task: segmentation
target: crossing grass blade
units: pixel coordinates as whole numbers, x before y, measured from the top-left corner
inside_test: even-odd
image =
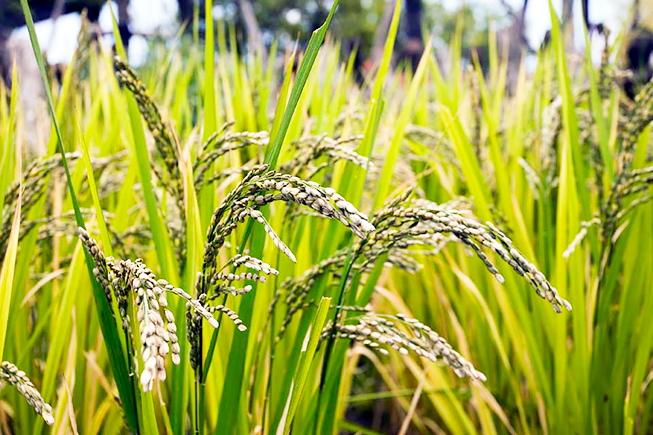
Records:
[[[110,307],[101,288],[95,279],[92,272],[93,267],[93,261],[88,253],[84,250],[87,269],[92,286],[104,338],[110,355],[111,365],[123,405],[126,418],[131,427],[138,432],[138,410],[135,405],[133,388],[129,378],[125,357],[122,351],[116,325],[113,321]],[[78,204],[66,159],[63,138],[58,123],[51,92],[45,69],[45,65],[34,28],[34,23],[26,0],[20,0],[29,33],[30,39],[39,69],[45,90],[48,107],[57,136],[58,147],[65,173],[70,196],[74,208],[76,223],[84,229],[84,222]]]
[[[2,153],[2,161],[0,164],[0,192],[3,192],[0,196],[0,210],[2,210],[5,202],[4,193],[11,182],[14,169],[16,156],[15,147],[11,147],[12,140],[15,136],[16,114],[16,109],[18,90],[19,86],[18,81],[18,74],[15,60],[12,65],[12,81],[15,85],[11,88],[10,104],[8,117],[4,116],[7,119],[6,126],[0,134],[4,136],[2,142],[2,146],[0,150]]]
[[[276,434],[288,434],[291,430],[293,419],[304,390],[311,366],[314,362],[314,357],[321,334],[327,319],[331,299],[324,297],[321,300],[314,318],[305,336],[300,355],[295,372],[295,376],[291,385],[290,392],[285,409],[277,430]]]
[[[383,109],[382,93],[390,66],[401,14],[402,0],[397,0],[395,6],[384,48],[383,55],[375,79],[370,100],[368,105],[364,123],[365,128],[363,132],[364,136],[357,150],[358,154],[370,158]],[[362,173],[363,169],[349,166],[343,176],[343,179],[352,180],[351,187],[347,187],[348,197],[352,198],[354,205],[359,203],[363,193],[365,178]]]
[[[271,144],[266,154],[265,161],[271,168],[275,167],[287,132],[314,63],[330,22],[338,5],[337,0],[333,4],[330,12],[324,24],[313,32],[312,36],[299,69],[282,118],[278,130],[271,139]],[[239,416],[240,412],[238,406],[244,385],[243,380],[244,363],[249,347],[249,330],[235,336],[227,365],[226,378],[218,418],[218,424],[227,428],[235,428],[234,420]],[[256,290],[244,296],[239,309],[239,315],[245,324],[251,323],[252,314]],[[266,235],[260,225],[253,231],[251,255],[261,259]],[[239,251],[242,252],[252,229],[253,222],[249,220]],[[256,281],[252,285],[256,289]]]
[[[194,289],[196,285],[196,274],[200,271],[202,258],[201,256],[203,241],[200,218],[200,210],[194,186],[192,166],[190,160],[190,150],[186,150],[185,161],[181,163],[185,165],[183,173],[185,177],[186,225],[187,250],[186,269],[184,279],[185,288]],[[204,433],[204,414],[201,410],[205,398],[202,393],[203,375],[200,370],[196,385],[199,389],[199,403],[194,405],[200,409],[197,420],[195,423],[198,433]],[[177,385],[188,385],[188,381],[190,369],[187,364],[180,364],[180,368],[177,373],[179,373],[177,381]],[[185,316],[186,308],[183,304],[179,304],[176,315],[178,319]],[[186,327],[179,327],[179,333],[185,335],[186,331]],[[186,342],[182,347],[182,352],[186,353]],[[184,405],[183,409],[187,409]]]
[[[204,86],[203,91],[204,107],[204,121],[202,141],[206,141],[215,131],[217,127],[216,122],[215,66],[215,57],[214,26],[212,14],[212,1],[205,1],[205,21],[206,25],[205,32],[204,61]],[[212,189],[208,186],[200,191],[201,206],[202,228],[206,229],[213,211],[215,202],[215,195]],[[211,176],[213,171],[209,170],[206,176]]]
[[[96,218],[100,233],[103,248],[108,256],[113,256],[113,249],[111,245],[104,215],[100,202],[90,156],[88,145],[84,136],[80,122],[80,114],[76,112],[76,117],[77,135],[81,144],[83,155],[83,159],[86,171],[87,178],[89,185],[89,189],[91,194],[96,215]]]
[[[556,242],[556,263],[555,274],[559,289],[570,295],[570,301],[577,306],[583,303],[584,297],[579,277],[570,270],[580,267],[578,255],[569,265],[563,263],[562,252],[580,228],[580,220],[589,220],[591,215],[589,211],[589,195],[585,181],[587,172],[582,158],[578,136],[578,124],[574,100],[571,91],[564,50],[564,41],[551,3],[549,3],[553,25],[552,33],[557,62],[558,80],[560,84],[563,103],[562,114],[564,129],[564,137],[560,153],[561,158],[559,195],[558,200]],[[587,368],[589,359],[587,340],[585,311],[573,315],[573,331],[576,344],[576,352],[571,361],[578,368],[582,367]],[[565,378],[569,359],[563,351],[563,347],[559,344],[555,359],[555,369],[556,373],[555,384],[557,400],[562,400],[566,392]],[[587,404],[585,396],[589,382],[588,376],[578,376],[576,385],[581,396],[580,403]],[[577,407],[575,412],[585,416],[583,423],[589,431],[590,423],[590,410]],[[557,408],[557,419],[564,419],[564,410]],[[561,340],[565,333],[558,325],[557,333]]]
[[[142,187],[152,233],[153,240],[156,248],[156,252],[163,275],[174,285],[178,285],[180,281],[177,261],[173,254],[172,244],[164,223],[154,194],[149,153],[146,143],[144,129],[138,106],[133,96],[127,90],[124,96],[127,102],[127,107],[132,134],[131,149],[138,163],[139,177]],[[116,43],[116,50],[118,55],[126,59],[126,52],[122,42],[116,21],[112,14],[113,22],[113,33]]]
[[[13,290],[20,229],[22,198],[22,183],[19,189],[7,244],[5,251],[2,255],[2,264],[0,270],[0,362],[4,361],[5,351],[5,344],[9,327],[9,315],[11,311]],[[12,81],[14,85],[11,91],[9,117],[4,135],[2,155],[3,159],[0,168],[0,187],[3,193],[11,181],[10,174],[16,173],[18,179],[22,181],[22,152],[20,139],[16,136],[15,141],[16,145],[15,150],[11,146],[14,131],[17,93],[17,71],[16,64],[14,60],[12,70]],[[0,211],[4,208],[4,193],[0,201]]]
[[[398,117],[393,138],[385,160],[383,170],[376,193],[374,208],[379,209],[390,192],[390,186],[391,180],[400,151],[401,143],[403,142],[405,129],[413,115],[414,106],[424,80],[428,66],[431,61],[431,45],[430,40],[426,45],[419,64],[414,76],[407,94],[405,102]]]
[[[301,63],[297,73],[296,80],[291,92],[282,118],[278,130],[272,139],[270,148],[266,155],[265,163],[270,165],[271,169],[275,167],[288,129],[309,76],[316,58],[325,36],[330,23],[340,1],[336,0],[333,4],[324,24],[313,32]]]
[[[21,217],[22,196],[22,192],[19,190],[14,213],[7,247],[4,253],[2,264],[0,271],[0,361],[3,361],[4,351],[7,334],[13,286],[13,282],[17,256]],[[18,153],[18,176],[21,177],[20,164],[20,148]]]

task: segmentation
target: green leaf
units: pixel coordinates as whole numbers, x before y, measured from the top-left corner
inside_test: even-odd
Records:
[[[103,290],[97,282],[92,272],[94,265],[93,261],[88,252],[84,249],[87,268],[92,285],[95,301],[106,346],[109,353],[112,370],[118,387],[126,419],[131,427],[138,432],[138,410],[135,404],[134,393],[129,377],[125,358],[111,310]],[[51,91],[48,81],[43,58],[34,29],[34,23],[26,0],[21,0],[21,4],[25,18],[32,46],[46,93],[46,99],[57,137],[59,151],[61,156],[68,187],[77,225],[84,228],[84,223],[79,208],[65,154],[65,149],[55,110]]]
[[[306,332],[300,353],[299,360],[295,369],[295,375],[292,382],[283,415],[276,432],[278,435],[290,433],[291,426],[308,377],[309,371],[313,362],[318,343],[323,329],[326,322],[331,300],[330,298],[322,297],[313,321]]]
[[[0,150],[2,155],[2,160],[0,163],[0,210],[4,208],[5,200],[4,195],[7,188],[11,182],[14,171],[15,147],[11,147],[15,125],[16,105],[19,86],[16,63],[14,60],[12,68],[12,82],[15,86],[12,86],[10,101],[9,117],[4,135]]]
[[[244,410],[238,408],[244,382],[249,376],[244,376],[244,372],[249,340],[249,330],[235,335],[232,345],[227,365],[226,378],[218,415],[218,425],[232,432],[235,427],[234,421]],[[314,31],[302,62],[278,131],[272,139],[272,143],[266,155],[265,161],[271,168],[275,167],[285,136],[316,57],[325,35],[329,24],[338,5],[338,0],[336,0],[333,5],[324,25]],[[243,296],[239,311],[239,315],[245,324],[251,324],[256,292],[256,281],[252,283],[255,290]],[[265,232],[259,225],[254,233],[250,255],[256,258],[261,258],[265,241]],[[243,251],[252,227],[253,222],[250,218],[239,252]]]
[[[154,194],[149,153],[147,147],[144,130],[138,106],[133,96],[126,91],[125,96],[127,101],[128,111],[133,140],[132,151],[137,160],[142,191],[145,201],[157,256],[163,276],[174,285],[179,285],[180,281],[178,272],[179,268],[173,250],[171,241],[161,215],[157,201]],[[116,21],[113,16],[113,32],[116,43],[116,51],[122,57],[126,58]]]
[[[15,265],[17,256],[21,217],[22,195],[22,184],[17,199],[9,237],[0,274],[0,362],[3,361],[4,350],[9,316],[9,310],[11,303]],[[20,157],[18,162],[20,164]]]
[[[422,85],[428,65],[431,60],[431,42],[430,39],[425,48],[407,94],[403,102],[401,111],[394,127],[394,134],[388,151],[385,156],[385,160],[375,199],[374,208],[379,209],[386,199],[390,191],[390,186],[395,167],[401,148],[401,144],[403,141],[405,129],[411,120],[414,113],[415,102],[422,89]]]
[[[271,169],[275,167],[289,126],[309,75],[323,41],[328,28],[340,0],[335,0],[324,24],[313,32],[297,74],[296,81],[291,92],[278,132],[274,136],[271,141],[271,145],[266,155],[265,163],[270,165]]]

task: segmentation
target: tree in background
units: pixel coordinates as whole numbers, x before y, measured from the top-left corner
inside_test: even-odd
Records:
[[[319,26],[325,19],[332,2],[328,0],[213,0],[215,17],[223,20],[235,29],[239,49],[265,50],[276,37],[282,48],[292,49],[296,41],[303,45],[307,43],[313,29]],[[483,65],[487,56],[488,26],[489,14],[475,16],[470,5],[464,3],[458,10],[451,12],[444,8],[443,1],[403,0],[404,7],[400,30],[397,39],[395,63],[406,61],[415,68],[424,47],[423,35],[434,35],[441,41],[442,51],[446,51],[445,41],[451,41],[458,25],[462,25],[462,49],[464,58],[471,59],[472,51],[477,51]],[[331,33],[343,42],[344,56],[356,48],[358,55],[356,66],[361,69],[364,60],[376,61],[385,40],[395,2],[394,0],[343,0],[331,26]],[[97,21],[101,7],[105,4],[106,0],[30,0],[30,6],[36,21],[59,16],[63,13],[76,12],[86,9],[90,22]],[[25,24],[18,1],[0,1],[0,56],[12,29]],[[180,24],[184,22],[189,32],[196,11],[204,11],[204,0],[177,0]],[[130,35],[128,9],[129,0],[117,0],[119,25],[123,42],[128,43]],[[10,56],[2,56],[5,67],[10,63]],[[204,13],[199,13],[200,30],[203,26]],[[518,28],[523,32],[523,21]]]
[[[234,25],[238,39],[239,47],[269,45],[276,37],[283,48],[292,48],[297,40],[302,45],[307,43],[312,31],[323,23],[328,13],[331,2],[323,0],[214,0],[214,6],[225,12],[222,18],[229,24]],[[357,47],[363,57],[368,55],[373,42],[374,32],[385,7],[385,0],[343,0],[329,30],[349,48]]]
[[[525,14],[529,1],[523,0],[516,8],[504,0],[499,0],[504,10],[491,12],[474,2],[464,2],[454,11],[445,7],[444,0],[403,0],[403,13],[395,50],[395,63],[406,62],[415,68],[423,50],[425,34],[433,38],[440,63],[446,63],[449,43],[461,28],[460,47],[464,63],[469,63],[477,55],[482,68],[486,70],[488,62],[490,21],[494,24],[501,55],[507,55],[510,75],[512,70],[516,71],[525,54],[536,52],[528,45],[525,35]],[[278,40],[282,49],[292,49],[297,41],[302,46],[306,44],[313,30],[323,22],[331,5],[332,0],[213,0],[215,18],[222,20],[235,30],[238,49],[265,52],[274,39]],[[342,0],[329,31],[342,42],[345,57],[356,48],[358,55],[356,62],[357,70],[366,70],[365,65],[371,65],[380,58],[396,0]],[[36,21],[86,9],[90,22],[97,21],[100,10],[107,0],[29,0]],[[6,77],[11,58],[6,49],[6,42],[13,29],[24,24],[19,1],[0,0],[0,69]],[[643,6],[635,7],[639,12],[635,21],[643,23],[637,32],[631,30],[631,38],[644,43],[636,44],[628,55],[639,61],[641,68],[648,64],[647,37],[651,37],[646,21],[650,15],[646,10],[652,2],[645,1]],[[196,12],[200,21],[199,28],[203,28],[204,0],[177,0],[179,20],[190,33]],[[117,4],[120,33],[124,42],[128,44],[130,36],[128,9],[129,0],[114,0]],[[567,41],[571,44],[572,30],[573,0],[563,0],[562,23],[567,32]],[[577,0],[582,3],[583,17],[590,30],[594,30],[588,19],[589,0]]]
[[[631,23],[628,32],[628,41],[626,45],[624,62],[626,67],[631,71],[632,76],[626,80],[624,87],[627,95],[633,99],[639,88],[649,81],[653,78],[653,5],[649,2],[644,2],[644,4],[639,0],[635,0],[633,7],[633,11]]]

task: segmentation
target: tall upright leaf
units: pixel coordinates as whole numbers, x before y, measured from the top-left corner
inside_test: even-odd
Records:
[[[333,4],[330,12],[324,24],[313,32],[303,59],[298,71],[296,80],[292,90],[277,133],[271,139],[271,145],[266,154],[265,161],[271,168],[275,167],[291,121],[305,85],[329,25],[338,5],[338,0],[336,0]],[[244,375],[244,364],[250,339],[248,330],[235,336],[233,341],[227,368],[226,377],[218,418],[218,425],[229,431],[233,431],[235,427],[235,419],[244,411],[238,407],[244,382],[242,381],[250,377]],[[256,290],[244,296],[240,306],[239,315],[245,324],[249,324],[252,317]],[[261,258],[265,241],[265,233],[261,226],[257,226],[252,242],[251,255],[257,258]],[[253,223],[250,219],[241,247],[241,253],[250,231]],[[256,288],[256,282],[252,282],[254,288]]]
[[[3,361],[4,349],[6,338],[7,328],[11,303],[15,265],[17,256],[21,217],[22,195],[22,183],[20,186],[11,227],[10,234],[0,272],[0,362]],[[17,163],[19,180],[21,175],[20,166],[21,160],[19,156]],[[17,155],[20,156],[20,148]]]
[[[125,358],[111,310],[103,290],[95,278],[92,271],[94,266],[93,259],[84,248],[86,263],[93,290],[95,301],[106,346],[111,357],[110,362],[119,391],[127,421],[134,430],[138,432],[139,428],[138,421],[138,409],[135,404],[133,385],[130,381]],[[85,228],[83,219],[77,201],[65,154],[65,149],[63,139],[55,111],[52,95],[45,68],[45,64],[34,28],[34,24],[27,0],[21,0],[21,4],[26,21],[32,47],[35,55],[46,94],[46,99],[57,137],[58,149],[60,154],[75,215],[76,222],[79,227]]]

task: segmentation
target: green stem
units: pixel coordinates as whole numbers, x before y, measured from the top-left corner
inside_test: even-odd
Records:
[[[136,406],[134,401],[135,393],[133,384],[130,380],[122,344],[118,333],[114,316],[103,290],[95,278],[93,271],[93,259],[84,247],[85,258],[90,280],[92,284],[94,297],[102,332],[109,355],[109,359],[123,405],[127,422],[137,434],[139,433],[140,409]],[[57,118],[51,90],[45,68],[45,64],[34,28],[34,23],[27,0],[20,0],[32,46],[45,90],[47,103],[58,141],[58,149],[60,153],[77,225],[85,229],[84,221],[80,211],[65,153],[63,138]]]

